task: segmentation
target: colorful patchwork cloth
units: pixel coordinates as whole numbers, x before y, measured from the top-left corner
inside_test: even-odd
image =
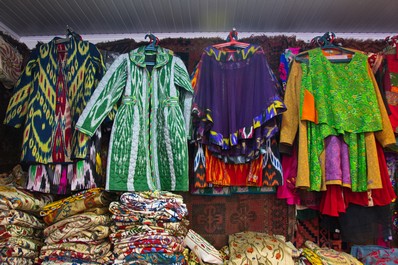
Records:
[[[59,221],[76,214],[84,212],[89,209],[101,207],[107,207],[112,199],[109,193],[105,192],[102,188],[95,188],[93,189],[87,190],[80,192],[61,200],[46,205],[40,213],[44,217],[44,221],[48,224],[52,224]]]
[[[7,211],[1,211],[0,214],[0,225],[14,225],[33,228],[38,229],[42,229],[46,226],[45,225],[44,223],[34,216],[24,212],[17,210],[11,210]]]
[[[16,188],[11,186],[0,186],[0,209],[4,210],[13,209],[32,212],[37,212],[41,211],[44,206],[53,201],[53,197],[50,195],[38,194],[34,194],[21,189]]]
[[[44,235],[47,237],[58,237],[60,240],[69,236],[67,235],[76,235],[77,232],[84,231],[90,228],[93,228],[102,225],[109,225],[111,221],[109,215],[98,215],[91,213],[84,213],[82,214],[74,215],[45,228],[44,231]]]

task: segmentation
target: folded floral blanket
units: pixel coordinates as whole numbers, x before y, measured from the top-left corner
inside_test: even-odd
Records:
[[[43,229],[46,225],[36,217],[30,214],[17,210],[9,210],[7,211],[1,211],[0,214],[0,225],[14,225],[33,228],[38,229]]]
[[[20,257],[1,257],[0,255],[0,263],[6,265],[33,265],[34,263],[35,262],[31,259]]]
[[[168,192],[160,191],[153,192],[142,192],[132,193],[128,192],[121,195],[120,202],[124,205],[133,210],[140,211],[156,211],[166,209],[170,210],[175,213],[179,216],[183,217],[187,215],[187,210],[186,206],[183,202],[182,196]]]
[[[122,255],[121,255],[116,259],[115,259],[113,264],[121,264],[125,265],[126,264],[167,264],[171,265],[173,264],[177,265],[182,264],[186,264],[185,258],[183,254],[181,253],[168,254],[166,253],[158,253],[153,253],[142,254],[134,253]],[[148,262],[146,263],[141,263],[143,262]]]
[[[75,234],[79,231],[84,231],[91,227],[95,227],[101,225],[108,226],[111,221],[109,215],[97,215],[93,213],[84,213],[71,216],[45,228],[44,230],[44,234],[47,238],[51,233],[54,238],[55,234],[59,239],[58,240],[69,237],[68,234]]]
[[[42,236],[42,230],[38,230],[30,227],[26,227],[15,225],[0,225],[0,238],[3,239],[11,237],[24,237],[41,238]]]
[[[82,231],[78,229],[73,228],[67,233],[63,233],[64,237],[60,238],[61,233],[51,233],[45,240],[45,244],[50,244],[70,242],[89,242],[96,241],[104,239],[108,237],[110,233],[110,229],[108,226],[98,225],[100,226],[92,227],[88,228]],[[62,232],[66,232],[65,230]]]
[[[39,247],[40,247],[44,244],[43,243],[37,240],[28,238],[20,237],[11,237],[7,239],[1,238],[0,241],[0,247],[2,247],[15,246],[24,248],[35,251],[38,251]]]
[[[52,224],[79,213],[81,213],[93,208],[100,208],[107,207],[113,198],[110,193],[106,192],[101,188],[93,188],[95,189],[86,190],[73,195],[61,200],[56,201],[52,203],[46,205],[40,213],[44,220],[46,224]]]
[[[87,262],[96,262],[100,264],[106,264],[110,261],[113,260],[114,256],[112,252],[110,251],[106,253],[105,253],[101,256],[96,256],[91,254],[87,254],[79,252],[68,250],[52,249],[44,250],[42,249],[40,253],[40,259],[44,260],[45,261],[52,261],[63,260],[67,258],[66,262],[70,261],[71,259],[84,261]]]
[[[126,206],[118,202],[112,202],[109,207],[109,211],[113,214],[112,219],[117,222],[139,222],[143,223],[149,220],[159,220],[171,222],[175,222],[180,221],[182,217],[177,214],[171,210],[168,210],[164,208],[157,211],[138,211],[132,210]]]
[[[1,185],[0,188],[0,209],[5,210],[13,209],[31,212],[37,212],[41,211],[44,206],[53,201],[52,195],[36,194],[31,193],[24,190],[20,189],[10,186],[5,186]]]

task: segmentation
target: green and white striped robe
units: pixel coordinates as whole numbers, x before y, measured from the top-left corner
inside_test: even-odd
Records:
[[[118,101],[122,98],[121,104],[118,108],[112,129],[108,153],[106,190],[123,191],[140,191],[155,190],[188,191],[188,146],[187,139],[189,130],[190,112],[193,92],[188,73],[181,59],[172,55],[171,51],[158,46],[156,57],[156,64],[151,73],[146,69],[144,47],[140,47],[117,58],[99,84],[79,119],[76,126],[78,130],[91,136],[99,126]]]

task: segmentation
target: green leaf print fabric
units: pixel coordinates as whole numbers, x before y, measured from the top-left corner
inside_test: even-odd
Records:
[[[303,72],[301,95],[300,110],[301,118],[303,113],[305,93],[313,95],[317,120],[307,120],[308,130],[308,147],[311,184],[310,189],[316,191],[321,190],[322,180],[322,171],[320,161],[320,156],[324,149],[324,139],[331,135],[342,135],[349,148],[351,187],[353,191],[366,191],[367,187],[365,133],[378,131],[382,129],[381,116],[374,87],[367,70],[367,56],[357,52],[349,63],[333,63],[326,58],[321,49],[319,48],[308,51],[309,59],[308,64],[301,64]]]

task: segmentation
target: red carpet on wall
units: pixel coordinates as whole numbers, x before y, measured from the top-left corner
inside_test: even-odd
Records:
[[[202,236],[218,249],[228,244],[228,235],[238,232],[245,231],[256,231],[274,234],[284,235],[288,241],[293,233],[294,217],[294,208],[286,205],[285,201],[276,199],[275,194],[234,194],[231,196],[201,196],[184,193],[184,201],[187,205],[189,214],[190,228]]]

